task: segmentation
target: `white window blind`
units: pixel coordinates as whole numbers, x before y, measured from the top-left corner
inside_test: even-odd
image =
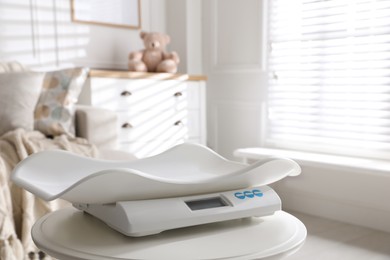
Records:
[[[390,158],[390,0],[269,0],[268,38],[269,42],[268,69],[268,118],[266,130],[266,142],[268,146],[291,149],[380,158]]]

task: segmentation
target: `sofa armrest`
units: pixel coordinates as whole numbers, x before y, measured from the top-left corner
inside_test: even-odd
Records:
[[[95,145],[99,148],[112,149],[116,149],[118,137],[117,122],[118,119],[116,113],[105,109],[82,105],[76,105],[76,136],[81,137],[87,139],[90,143]]]

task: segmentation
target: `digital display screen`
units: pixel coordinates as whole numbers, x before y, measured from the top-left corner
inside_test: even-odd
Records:
[[[190,201],[185,202],[190,209],[194,211],[197,210],[207,209],[228,206],[228,204],[219,197],[213,197],[215,198],[210,198],[198,200]]]

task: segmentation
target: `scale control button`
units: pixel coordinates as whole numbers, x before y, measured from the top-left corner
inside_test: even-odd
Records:
[[[247,198],[254,198],[255,196],[258,197],[262,197],[263,195],[263,194],[260,190],[256,189],[255,189],[251,191],[236,192],[234,195],[236,198],[243,200]]]
[[[257,189],[252,191],[254,195],[258,197],[262,197],[263,195],[263,193],[259,190]]]
[[[234,194],[236,198],[241,199],[245,199],[245,195],[241,192],[237,192]]]
[[[251,191],[244,191],[244,195],[248,198],[253,198],[254,197],[254,193]]]

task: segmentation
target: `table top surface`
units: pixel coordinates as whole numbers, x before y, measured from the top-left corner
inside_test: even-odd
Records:
[[[73,208],[66,208],[51,213],[43,217],[36,222],[32,230],[33,239],[39,248],[56,258],[64,259],[146,259],[172,260],[201,259],[227,259],[244,260],[264,258],[281,254],[295,249],[305,241],[307,232],[303,223],[292,215],[282,211],[278,211],[274,215],[265,217],[254,217],[202,225],[166,231],[156,235],[135,238],[126,236],[112,229],[96,218]]]

